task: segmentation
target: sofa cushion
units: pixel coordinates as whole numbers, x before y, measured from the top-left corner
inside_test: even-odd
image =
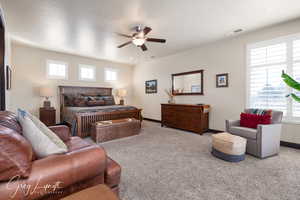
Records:
[[[0,185],[0,199],[3,200],[17,192],[17,197],[21,197],[22,195],[27,194],[26,198],[13,198],[17,200],[22,199],[31,200],[42,199],[53,196],[53,199],[58,199],[61,190],[65,191],[65,188],[74,186],[72,192],[76,191],[77,188],[84,187],[85,181],[98,177],[98,184],[104,183],[104,180],[100,178],[104,176],[104,172],[106,164],[106,155],[104,150],[97,146],[90,146],[73,152],[60,155],[51,155],[46,158],[34,161],[32,165],[32,169],[30,175],[27,179],[19,179],[10,184],[8,189],[6,187],[6,183]],[[32,187],[21,188],[25,184]],[[1,194],[3,190],[5,194]]]
[[[0,155],[0,181],[7,181],[16,176],[24,177],[28,177],[30,172],[31,166],[32,157],[33,155],[32,148],[28,141],[18,133],[12,129],[0,125],[0,150],[1,148]]]
[[[29,140],[38,158],[41,158],[49,156],[49,155],[63,153],[67,152],[67,147],[60,138],[41,122],[29,113],[25,111],[19,110],[19,122],[21,123],[24,137]]]
[[[256,139],[257,137],[257,129],[248,128],[244,127],[236,126],[232,126],[231,128],[230,126],[229,132],[232,134],[240,136],[246,138],[252,139]]]
[[[22,134],[22,130],[21,126],[18,121],[17,116],[13,113],[9,111],[0,111],[0,124],[8,128],[15,130],[17,133]]]

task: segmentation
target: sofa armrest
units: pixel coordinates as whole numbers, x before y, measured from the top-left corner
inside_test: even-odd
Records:
[[[281,132],[282,124],[271,124],[269,125],[258,125],[257,132],[257,139],[260,156],[262,158],[269,157],[267,156],[278,154],[279,152],[280,146]]]
[[[26,179],[19,179],[7,185],[7,183],[0,184],[1,200],[3,199],[9,200],[11,196],[15,194],[17,198],[12,199],[19,199],[25,195],[28,200],[40,198],[51,193],[55,194],[64,188],[87,179],[102,175],[102,183],[104,183],[104,175],[107,161],[106,154],[103,148],[96,146],[90,146],[85,148],[65,154],[50,156],[33,162],[30,176]],[[1,195],[5,193],[5,197]],[[23,190],[25,185],[27,187]]]
[[[265,138],[267,137],[271,137],[276,136],[280,141],[280,139],[282,124],[275,124],[263,125],[259,124],[257,128],[258,132],[258,135],[262,135],[260,136]]]
[[[48,128],[53,131],[63,142],[65,142],[69,141],[71,136],[69,127],[64,125],[60,125],[56,126],[52,126]]]
[[[240,126],[240,120],[226,120],[226,131],[229,132],[229,129],[233,126]]]

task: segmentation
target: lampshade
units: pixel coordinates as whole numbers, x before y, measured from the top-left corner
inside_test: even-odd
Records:
[[[118,92],[118,96],[121,97],[126,97],[127,93],[127,90],[125,89],[119,89]]]
[[[54,92],[52,88],[46,87],[41,87],[40,90],[40,96],[43,97],[50,97],[54,96]]]

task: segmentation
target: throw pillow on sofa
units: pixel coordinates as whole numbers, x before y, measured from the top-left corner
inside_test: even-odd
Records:
[[[20,109],[18,111],[18,118],[23,130],[23,136],[30,141],[31,144],[38,158],[41,158],[46,157],[50,155],[64,153],[68,151],[67,147],[59,137],[54,133],[45,125],[39,120],[28,112]]]
[[[28,141],[14,130],[1,125],[0,126],[0,147],[1,151],[0,152],[0,181],[8,181],[13,178],[17,176],[24,178],[28,177],[30,173],[32,162],[31,164],[33,153],[32,148]]]
[[[268,115],[272,116],[272,110],[270,109],[248,109],[248,112],[247,113],[259,115]]]
[[[260,124],[264,125],[271,124],[271,115],[260,115],[248,113],[241,113],[240,118],[240,124],[243,128],[244,127],[250,128],[257,129],[257,126]]]

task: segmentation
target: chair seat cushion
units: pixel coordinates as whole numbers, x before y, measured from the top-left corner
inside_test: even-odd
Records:
[[[245,138],[252,139],[256,140],[257,136],[257,129],[248,128],[244,127],[236,126],[232,126],[231,128],[230,126],[229,132],[232,134],[240,136]]]

